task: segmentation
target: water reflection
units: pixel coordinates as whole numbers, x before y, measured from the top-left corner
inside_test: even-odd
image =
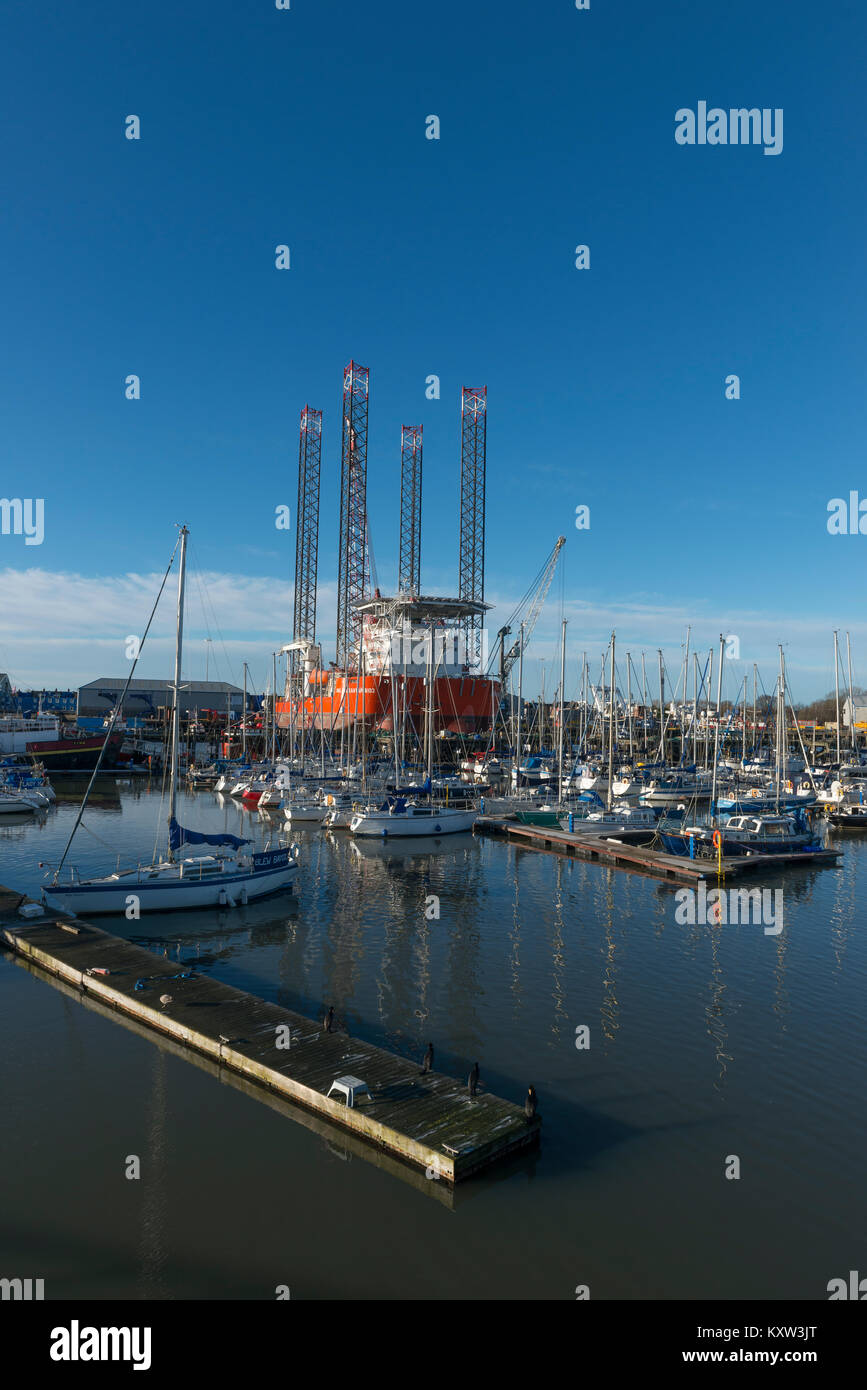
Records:
[[[417,1057],[431,1038],[438,1069],[460,1076],[477,1057],[490,1089],[519,1100],[531,1079],[539,1092],[544,1124],[542,1151],[454,1193],[217,1067],[153,1039],[110,1013],[21,967],[29,993],[8,986],[3,1003],[23,1011],[9,1036],[48,1040],[41,1056],[25,1044],[13,1059],[17,1104],[37,1154],[59,1144],[78,1154],[83,1138],[62,1126],[52,1085],[73,1087],[82,1076],[117,1101],[89,1116],[96,1142],[123,1155],[131,1147],[129,1114],[144,1116],[141,1143],[153,1190],[123,1209],[115,1245],[133,1293],[198,1297],[208,1292],[213,1220],[195,1211],[195,1187],[184,1213],[188,1258],[179,1256],[178,1208],[165,1205],[180,1172],[194,1173],[205,1131],[219,1187],[245,1184],[236,1248],[247,1240],[255,1298],[267,1283],[257,1262],[283,1264],[289,1225],[298,1260],[330,1292],[336,1268],[357,1270],[354,1292],[433,1298],[449,1285],[486,1297],[557,1296],[574,1285],[575,1252],[593,1263],[612,1298],[652,1288],[662,1296],[810,1297],[816,1266],[849,1269],[851,1232],[867,1219],[855,1172],[861,1114],[853,1105],[867,1061],[858,1020],[867,958],[860,905],[867,864],[867,837],[848,836],[839,868],[784,873],[785,929],[771,938],[758,926],[678,925],[673,887],[655,879],[466,835],[417,846],[360,842],[314,829],[292,833],[302,846],[297,893],[232,909],[102,921],[101,926],[312,1018],[329,1002],[348,1014],[352,1034]],[[75,809],[67,801],[40,821],[1,829],[4,881],[31,892],[40,885],[37,860],[57,858]],[[148,852],[161,821],[159,786],[110,784],[112,855]],[[707,1188],[708,1153],[730,1152],[734,1122],[763,1160],[755,1169],[750,1202],[721,1212]],[[249,834],[257,844],[274,831],[233,802],[202,793],[181,799],[183,824]],[[2,1159],[29,1204],[48,1202],[42,1234],[71,1208],[17,1160]],[[101,1179],[81,1165],[73,1207],[98,1207]],[[576,1061],[573,1024],[592,1019],[602,1046]],[[78,863],[103,869],[107,850],[90,841],[75,849]],[[331,1253],[321,1241],[337,1207],[351,1213]],[[381,1230],[413,1230],[413,1239],[376,1256]],[[462,1204],[482,1193],[469,1221],[460,1220]],[[691,1217],[678,1225],[668,1215],[680,1202]],[[440,1284],[424,1286],[428,1266],[439,1270]],[[260,1226],[250,1237],[247,1218],[258,1210]],[[232,1204],[221,1214],[232,1240]],[[439,919],[425,910],[439,897]]]
[[[141,1216],[140,1249],[142,1296],[148,1299],[162,1299],[170,1297],[165,1275],[167,1259],[166,1242],[167,1195],[166,1190],[168,1156],[167,1117],[166,1052],[157,1045],[152,1052],[152,1085],[147,1105],[146,1146],[141,1165]]]

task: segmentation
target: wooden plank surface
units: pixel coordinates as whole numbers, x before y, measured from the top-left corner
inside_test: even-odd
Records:
[[[540,1120],[528,1124],[521,1106],[480,1090],[475,1099],[468,1096],[466,1082],[436,1072],[420,1076],[421,1061],[409,1061],[341,1031],[326,1033],[320,1023],[202,975],[79,920],[58,917],[27,923],[14,916],[11,898],[0,924],[6,943],[30,960],[98,999],[215,1058],[220,1063],[310,1108],[419,1167],[435,1165],[439,1178],[457,1182],[502,1156],[539,1141]],[[339,1100],[326,1097],[333,1080],[350,1074],[368,1083],[374,1101],[350,1110]],[[284,1028],[289,1028],[290,1048],[277,1046]],[[164,1007],[159,998],[170,994],[172,1002]]]
[[[489,817],[480,817],[474,827],[477,833],[501,836],[527,844],[528,848],[576,856],[619,867],[630,867],[665,878],[679,878],[688,881],[717,876],[717,861],[713,859],[692,859],[600,837],[586,837],[560,829],[526,826],[515,822]],[[824,850],[816,852],[766,855],[728,856],[723,859],[723,877],[739,876],[761,869],[811,864],[826,865],[836,863],[840,852],[835,850]]]

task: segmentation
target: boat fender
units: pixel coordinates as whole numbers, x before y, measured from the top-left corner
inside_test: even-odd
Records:
[[[242,887],[240,894],[240,901],[242,905],[247,906],[248,896],[246,887]]]

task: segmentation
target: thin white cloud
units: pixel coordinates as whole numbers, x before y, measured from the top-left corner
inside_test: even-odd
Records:
[[[99,676],[125,675],[129,670],[125,650],[127,637],[142,634],[162,579],[162,574],[129,574],[101,577],[39,569],[19,570],[0,570],[0,666],[18,686],[74,687]],[[187,588],[184,675],[203,678],[207,667],[211,679],[240,680],[243,661],[249,662],[255,683],[261,688],[270,670],[271,654],[292,636],[293,584],[270,578],[216,572],[190,573]],[[170,674],[174,651],[176,577],[170,575],[135,674],[165,677]],[[320,589],[320,611],[325,628],[334,627],[335,600],[333,587]]]
[[[674,603],[651,593],[598,602],[569,598],[561,607],[556,580],[527,651],[528,690],[537,688],[540,657],[550,672],[559,660],[560,619],[566,617],[570,682],[584,650],[593,669],[614,628],[621,657],[629,650],[638,663],[642,649],[648,653],[648,674],[655,666],[657,648],[662,647],[671,677],[677,679],[687,626],[691,626],[690,649],[700,653],[717,646],[720,632],[740,639],[740,661],[729,663],[730,681],[741,680],[757,661],[766,684],[774,682],[778,642],[783,642],[795,698],[808,699],[826,692],[833,680],[832,629],[849,627],[855,683],[867,666],[867,622],[736,609],[720,613],[701,600]],[[141,634],[163,574],[86,575],[33,568],[0,570],[0,665],[19,686],[75,687],[99,676],[124,675],[128,669],[124,649],[127,636]],[[190,571],[187,592],[184,676],[203,679],[207,665],[211,678],[240,682],[243,661],[249,662],[252,685],[261,690],[269,679],[271,654],[292,636],[293,584],[284,580],[231,573]],[[136,674],[168,677],[173,659],[176,581],[171,575]],[[333,656],[337,586],[320,584],[317,623],[326,662]],[[518,598],[497,592],[489,594],[490,651],[494,651],[497,630],[512,614]]]

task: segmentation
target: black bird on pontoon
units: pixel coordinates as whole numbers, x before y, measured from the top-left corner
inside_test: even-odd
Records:
[[[537,1110],[537,1097],[534,1086],[530,1085],[528,1090],[524,1105],[525,1118],[530,1121],[535,1117]]]
[[[334,1015],[334,1010],[333,1006],[330,1006],[327,1014],[324,1020],[324,1031],[329,1033],[333,1031]]]
[[[476,1095],[479,1080],[480,1070],[477,1060],[473,1065],[468,1078],[468,1090],[471,1097]]]
[[[434,1057],[434,1051],[433,1044],[429,1042],[425,1051],[423,1059],[423,1066],[420,1075],[424,1075],[431,1071]]]

